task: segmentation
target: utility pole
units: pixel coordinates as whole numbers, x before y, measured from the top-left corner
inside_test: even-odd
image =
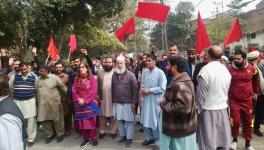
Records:
[[[162,33],[162,50],[163,52],[168,49],[167,36],[167,26],[166,28],[167,21],[163,22],[165,23],[161,23],[162,29],[161,27]],[[162,0],[159,1],[161,2],[159,3],[164,4],[164,1]]]

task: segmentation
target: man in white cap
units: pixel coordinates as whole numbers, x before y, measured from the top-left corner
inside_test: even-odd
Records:
[[[248,54],[247,57],[250,63],[258,70],[259,78],[259,86],[260,92],[257,98],[257,101],[254,101],[255,108],[254,123],[254,128],[253,132],[258,136],[262,137],[263,135],[263,133],[261,133],[260,128],[261,119],[262,119],[264,112],[262,108],[264,107],[264,82],[263,73],[264,69],[260,67],[261,58],[259,57],[260,55],[259,51],[253,51]]]
[[[222,57],[221,55],[221,59],[220,62],[227,67],[228,67],[228,61],[229,61],[227,57],[223,55]]]
[[[118,122],[118,126],[119,132],[121,139],[119,143],[125,142],[126,147],[128,147],[131,145],[133,137],[134,137],[134,130],[135,112],[134,114],[135,107],[138,97],[138,87],[136,78],[134,74],[126,69],[125,64],[125,56],[121,55],[117,57],[116,62],[116,68],[114,73],[112,77],[112,100],[114,104],[113,109],[113,113],[115,118]]]

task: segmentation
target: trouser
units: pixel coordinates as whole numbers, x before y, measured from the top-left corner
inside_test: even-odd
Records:
[[[240,118],[242,122],[243,133],[244,137],[247,141],[251,141],[252,139],[252,131],[253,123],[252,125],[253,119],[252,121],[253,115],[253,109],[252,100],[244,101],[236,101],[230,100],[230,106],[231,126],[232,136],[233,138],[237,138],[239,136],[239,132]]]
[[[36,117],[34,116],[35,117],[27,118],[26,117],[27,125],[27,130],[28,138],[28,142],[34,142],[36,137],[37,132],[37,128]]]
[[[254,125],[254,129],[259,129],[260,127],[261,122],[264,117],[264,95],[259,95],[255,104],[255,114]]]
[[[72,128],[72,115],[71,114],[67,114],[65,115],[64,116],[64,120],[65,128],[65,132],[71,132]]]
[[[118,120],[118,125],[119,133],[120,137],[126,137],[127,140],[132,140],[134,137],[134,121],[130,121]]]
[[[47,138],[53,137],[55,135],[54,130],[55,128],[56,135],[59,136],[63,136],[65,132],[64,122],[64,118],[62,113],[57,121],[49,120],[43,121],[41,122],[42,126]]]
[[[81,132],[84,140],[86,141],[91,140],[96,141],[96,129],[82,129]]]
[[[155,141],[156,144],[158,144],[159,138],[159,130],[157,130],[159,129],[155,130],[151,128],[144,127],[143,130],[144,128],[144,139],[148,141],[151,140]]]
[[[160,139],[160,150],[196,150],[197,148],[196,137],[196,133],[194,133],[190,135],[183,137],[176,138],[168,136],[162,133],[161,132]]]
[[[107,117],[101,116],[100,119],[100,133],[103,134],[108,131],[110,131],[111,134],[115,134],[117,130],[117,125],[118,127],[117,121],[113,118],[115,117]],[[109,125],[107,125],[108,123],[109,121]]]

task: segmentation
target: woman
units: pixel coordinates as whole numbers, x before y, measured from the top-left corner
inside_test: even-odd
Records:
[[[197,122],[195,106],[195,101],[194,86],[191,79],[186,72],[187,66],[186,60],[182,57],[178,56],[174,56],[170,58],[168,66],[170,71],[173,75],[173,79],[170,83],[167,88],[164,96],[164,100],[159,103],[162,109],[162,124],[161,126],[162,132],[160,136],[160,150],[169,150],[169,148],[172,150],[196,150],[196,134],[195,134],[197,126]]]
[[[99,114],[99,110],[98,103],[96,98],[97,92],[97,83],[96,79],[92,74],[88,64],[82,62],[80,65],[79,73],[75,79],[73,85],[72,90],[74,106],[75,114],[75,125],[81,132],[83,136],[84,141],[82,143],[80,147],[82,148],[86,147],[89,143],[90,142],[94,147],[98,144],[96,136],[96,129],[98,128],[98,124],[97,117]]]

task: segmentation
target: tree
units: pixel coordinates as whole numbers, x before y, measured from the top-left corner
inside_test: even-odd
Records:
[[[193,47],[192,43],[186,44],[186,42],[191,42],[188,40],[193,30],[192,15],[194,8],[193,4],[190,2],[180,2],[176,7],[174,11],[174,12],[169,13],[167,21],[167,36],[168,44],[175,44],[181,49],[185,49]],[[161,49],[161,34],[162,36],[161,29],[161,24],[157,24],[152,30],[150,34],[151,42],[151,43],[159,49]]]
[[[233,21],[234,21],[234,17],[230,16],[217,16],[217,17],[211,20],[210,20],[208,24],[206,24],[209,37],[212,44],[217,44],[217,45],[223,42],[223,41],[231,26]]]
[[[231,10],[231,12],[233,16],[237,16],[242,12],[242,8],[248,5],[250,2],[245,2],[245,0],[233,0],[226,6],[229,7]]]
[[[125,46],[126,45],[128,52],[134,52],[139,51],[137,50],[144,51],[148,46],[148,41],[146,37],[145,38],[145,33],[148,29],[145,26],[144,19],[135,18],[136,33],[133,35],[129,35],[124,42]],[[136,7],[137,1],[127,1],[125,5],[123,10],[117,15],[111,18],[107,18],[104,25],[104,29],[112,34],[130,18],[134,16],[136,12]]]
[[[2,33],[0,39],[1,46],[12,46],[19,50],[21,58],[28,50],[29,45],[34,45],[41,49],[45,54],[47,45],[50,35],[55,35],[59,50],[65,46],[62,44],[67,42],[68,36],[71,32],[75,33],[85,31],[96,26],[99,30],[102,28],[105,18],[109,18],[119,13],[123,8],[126,0],[110,0],[112,1],[104,0],[47,0],[0,0],[0,20],[3,25],[0,26],[0,30]]]

